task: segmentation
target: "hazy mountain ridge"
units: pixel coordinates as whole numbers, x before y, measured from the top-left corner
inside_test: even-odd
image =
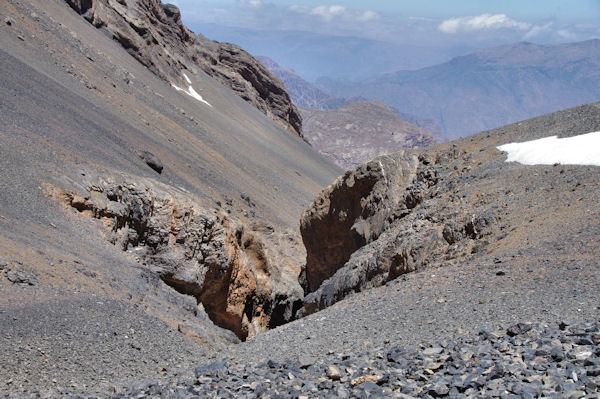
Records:
[[[585,42],[556,45],[540,45],[529,43],[519,43],[486,49],[453,59],[449,62],[415,71],[400,71],[357,83],[336,82],[330,79],[319,79],[316,86],[333,96],[346,97],[360,95],[370,99],[377,99],[403,112],[434,120],[449,138],[462,136],[577,105],[597,101],[600,97],[600,40],[590,40]]]
[[[344,169],[352,168],[379,155],[390,153],[403,149],[426,147],[433,145],[436,141],[432,133],[423,129],[400,118],[395,111],[378,101],[356,101],[342,107],[326,111],[301,108],[304,124],[305,137],[312,146]]]
[[[322,110],[337,108],[348,104],[352,100],[337,98],[333,98],[312,84],[305,80],[292,69],[281,66],[269,57],[263,56],[256,56],[257,60],[261,62],[270,71],[275,75],[280,78],[290,95],[294,104],[300,107]]]
[[[314,32],[294,30],[259,30],[209,24],[199,24],[191,27],[209,37],[238,44],[254,55],[265,55],[271,57],[283,66],[292,66],[295,71],[310,82],[324,76],[356,81],[400,69],[415,69],[440,63],[471,50],[472,48],[425,47],[406,44],[399,44],[357,37],[322,34]]]
[[[367,101],[363,98],[357,97],[348,99],[332,98],[305,80],[294,71],[279,65],[269,57],[256,57],[272,72],[280,78],[288,90],[294,103],[301,107],[304,134],[307,141],[329,159],[346,169],[353,167],[378,155],[404,149],[423,147],[431,145],[442,137],[439,128],[434,122],[399,112],[378,101]],[[430,132],[422,129],[420,124],[435,131],[436,136]],[[411,122],[402,119],[408,118]]]

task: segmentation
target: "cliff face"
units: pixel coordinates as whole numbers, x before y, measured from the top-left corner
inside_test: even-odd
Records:
[[[65,0],[71,7],[93,25],[117,41],[140,62],[163,80],[176,84],[181,87],[186,83],[181,73],[186,70],[196,73],[200,70],[232,89],[235,93],[271,118],[297,135],[302,137],[302,119],[281,81],[249,54],[236,45],[212,41],[200,35],[196,35],[182,24],[180,12],[176,6],[169,4],[163,4],[158,0]]]

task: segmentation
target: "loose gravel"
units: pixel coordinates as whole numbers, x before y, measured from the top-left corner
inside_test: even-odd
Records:
[[[219,361],[195,368],[195,379],[162,385],[156,382],[137,385],[110,397],[117,398],[167,397],[174,398],[368,398],[383,397],[406,398],[474,397],[489,398],[598,398],[600,385],[600,320],[570,326],[564,323],[553,325],[522,323],[491,331],[483,328],[477,335],[406,348],[400,346],[384,347],[359,354],[340,354],[331,352],[320,358],[301,356],[292,361],[280,362],[272,360],[253,364]]]

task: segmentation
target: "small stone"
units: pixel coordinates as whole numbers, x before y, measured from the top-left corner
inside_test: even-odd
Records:
[[[523,323],[519,323],[509,327],[506,332],[511,337],[512,337],[523,334],[531,330],[532,327],[531,324]]]
[[[440,397],[448,395],[450,388],[444,383],[437,382],[429,391],[429,394],[435,397]]]
[[[301,355],[298,359],[298,366],[302,369],[306,369],[313,365],[315,362],[315,361],[312,357],[305,355]]]
[[[161,174],[162,172],[164,167],[161,161],[157,156],[152,153],[148,151],[141,151],[139,156],[147,165],[158,173]]]
[[[600,376],[600,368],[596,368],[592,369],[588,369],[586,372],[587,376],[592,377],[596,377]]]
[[[568,324],[563,322],[560,322],[559,325],[559,329],[563,331],[566,329],[567,326],[568,328]]]
[[[351,380],[350,385],[353,387],[364,384],[366,381],[370,381],[374,383],[377,383],[380,379],[382,377],[375,375],[365,375],[353,379]]]
[[[498,270],[496,273],[497,276],[503,276],[507,273],[503,270]]]
[[[342,376],[341,372],[338,367],[335,366],[335,365],[331,365],[327,367],[326,373],[328,377],[332,380],[340,380]]]
[[[6,25],[11,26],[13,22],[11,18],[7,16],[7,17],[4,18],[4,21]]]

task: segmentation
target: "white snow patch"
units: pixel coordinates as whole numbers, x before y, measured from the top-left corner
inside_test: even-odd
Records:
[[[190,84],[187,90],[181,88],[173,84],[172,85],[176,90],[181,91],[185,93],[199,101],[211,107],[213,106],[210,103],[203,99],[203,97],[197,92],[195,90],[191,85],[191,82],[189,78],[184,73],[184,76],[188,83],[190,83]]]
[[[188,76],[185,74],[183,74],[184,77],[188,84],[191,85],[192,83]]]
[[[589,165],[600,166],[600,132],[594,132],[571,137],[561,138],[553,136],[531,141],[519,143],[511,143],[496,147],[501,151],[508,153],[506,162],[516,162],[527,165],[534,165],[538,164],[547,165],[557,164],[574,165]]]

